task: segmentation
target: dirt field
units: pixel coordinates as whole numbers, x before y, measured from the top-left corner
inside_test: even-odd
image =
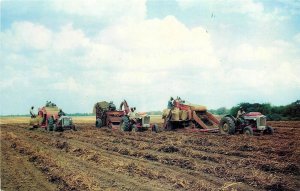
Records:
[[[47,190],[299,190],[300,186],[300,122],[270,122],[269,124],[275,128],[275,134],[271,136],[258,136],[248,137],[240,135],[232,136],[213,134],[178,132],[161,132],[156,134],[151,132],[136,133],[113,131],[105,128],[99,129],[94,128],[94,118],[88,117],[84,118],[74,118],[79,131],[47,132],[41,129],[29,131],[26,119],[1,118],[1,190]],[[155,118],[155,122],[160,122],[159,118]]]

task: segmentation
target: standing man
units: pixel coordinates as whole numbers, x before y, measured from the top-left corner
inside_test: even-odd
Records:
[[[32,106],[30,110],[30,112],[31,118],[35,118],[36,116],[34,112],[34,106]]]
[[[53,131],[54,129],[54,122],[55,122],[52,114],[48,119],[48,123],[47,130],[49,131]]]
[[[172,101],[173,103],[173,97],[170,97],[170,100],[168,102],[168,106],[167,107],[168,109],[172,109],[173,105]]]
[[[237,113],[237,118],[236,116],[237,120],[239,118],[244,114],[245,114],[245,112],[242,106],[241,105]]]

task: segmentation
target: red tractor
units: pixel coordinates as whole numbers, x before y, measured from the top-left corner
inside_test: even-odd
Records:
[[[219,128],[221,133],[224,134],[230,134],[243,133],[247,135],[252,135],[258,133],[269,134],[273,134],[274,131],[272,127],[266,125],[266,116],[261,114],[260,112],[250,112],[243,114],[240,118],[236,118],[231,115],[227,115],[222,118],[220,122]]]
[[[56,131],[61,131],[68,130],[73,129],[71,130],[76,130],[71,117],[63,115],[58,114],[61,110],[55,104],[51,104],[42,107],[38,109],[38,115],[35,117],[30,119],[30,124],[32,127],[32,129],[40,127],[45,129],[47,130],[48,124],[48,120],[52,115],[54,119],[54,126],[53,130]]]
[[[112,129],[119,129],[122,131],[144,131],[149,129],[147,128],[151,128],[154,132],[158,130],[158,126],[155,124],[150,124],[150,116],[146,114],[136,113],[135,112],[130,110],[129,106],[126,100],[124,100],[120,105],[119,110],[116,110],[116,109],[115,105],[111,102],[109,103],[105,101],[99,102],[95,104],[93,112],[96,113],[96,127],[100,128],[106,126]]]

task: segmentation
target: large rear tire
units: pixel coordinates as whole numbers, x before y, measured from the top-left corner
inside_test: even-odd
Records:
[[[236,131],[234,120],[230,117],[223,117],[220,122],[220,124],[219,129],[221,134],[235,134],[235,129]]]

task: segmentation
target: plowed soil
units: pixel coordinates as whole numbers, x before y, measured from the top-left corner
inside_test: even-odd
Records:
[[[153,133],[149,131],[136,133],[113,131],[106,128],[96,129],[93,122],[77,122],[78,131],[48,132],[41,129],[30,131],[27,123],[16,123],[12,120],[8,123],[2,122],[1,127],[1,189],[6,190],[299,190],[300,186],[300,122],[269,122],[275,129],[274,135],[263,135],[250,137],[242,135],[231,136],[196,132],[192,133],[182,131]]]

